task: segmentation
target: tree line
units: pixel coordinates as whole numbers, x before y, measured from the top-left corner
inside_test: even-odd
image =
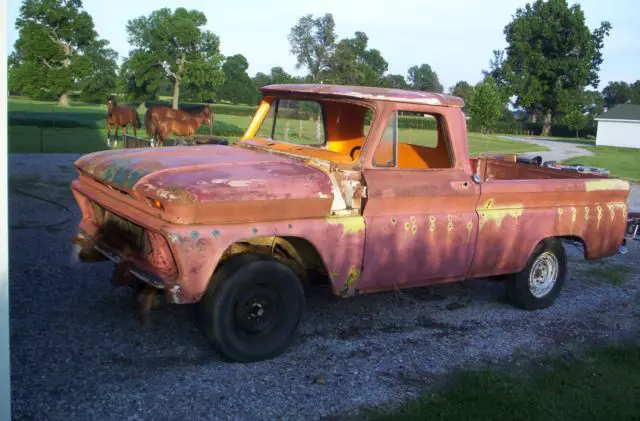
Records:
[[[259,87],[274,83],[327,83],[408,89],[443,93],[444,89],[435,70],[427,62],[408,67],[406,75],[388,73],[388,64],[379,50],[371,47],[366,33],[357,30],[352,36],[340,39],[336,33],[334,17],[329,13],[322,16],[305,15],[291,28],[288,38],[291,54],[295,55],[297,68],[306,70],[305,77],[292,76],[276,65],[268,74],[259,72],[250,78],[247,58],[240,54],[224,57],[220,52],[220,38],[206,27],[207,19],[203,12],[178,7],[174,10],[163,8],[129,20],[125,28],[131,49],[119,67],[118,54],[96,33],[91,16],[85,11],[81,0],[23,0],[15,25],[19,35],[9,59],[9,87],[11,93],[23,94],[36,99],[58,100],[61,105],[67,104],[72,93],[85,102],[104,102],[111,94],[119,94],[127,101],[153,100],[162,95],[172,96],[174,108],[181,101],[213,102],[219,101],[241,104],[256,104],[260,97]],[[512,20],[504,28],[507,49],[494,51],[487,70],[482,70],[482,79],[474,85],[460,80],[447,91],[466,100],[465,110],[475,123],[485,128],[499,121],[516,119],[507,105],[519,110],[518,119],[535,123],[542,120],[542,135],[548,135],[552,123],[562,122],[581,128],[606,108],[621,103],[640,103],[640,80],[630,83],[619,81],[609,83],[601,92],[596,90],[604,43],[612,28],[609,21],[592,30],[586,26],[583,9],[577,4],[569,5],[566,0],[536,0],[516,10]]]

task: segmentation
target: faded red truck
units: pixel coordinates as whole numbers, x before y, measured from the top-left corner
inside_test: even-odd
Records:
[[[431,93],[377,88],[303,84],[265,86],[262,101],[242,139],[234,144],[105,151],[89,154],[76,161],[79,176],[71,186],[82,213],[77,240],[84,261],[108,258],[117,263],[113,282],[123,284],[142,282],[164,291],[165,298],[172,303],[199,303],[205,333],[219,351],[234,360],[247,361],[269,358],[281,353],[294,336],[305,307],[304,285],[316,281],[329,283],[334,294],[342,296],[488,277],[503,281],[514,304],[525,309],[545,308],[554,302],[565,280],[567,261],[561,239],[582,242],[587,260],[616,255],[625,235],[629,182],[489,158],[471,158],[468,153],[467,132],[461,98]],[[415,139],[415,133],[398,127],[399,115],[415,114],[430,120],[433,128],[428,138]]]

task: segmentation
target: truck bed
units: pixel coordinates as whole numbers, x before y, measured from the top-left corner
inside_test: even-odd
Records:
[[[607,177],[594,174],[588,174],[550,168],[541,167],[533,165],[488,158],[471,158],[470,162],[473,173],[476,173],[478,164],[480,161],[480,170],[479,174],[482,181],[493,180],[520,180],[543,179],[598,179]]]

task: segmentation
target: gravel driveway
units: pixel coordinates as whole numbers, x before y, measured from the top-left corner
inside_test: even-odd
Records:
[[[48,197],[71,208],[75,215],[58,206],[14,192],[10,197],[11,234],[10,239],[11,347],[13,415],[15,420],[82,420],[317,419],[345,414],[356,408],[411,398],[458,366],[484,362],[494,363],[524,356],[540,356],[548,352],[562,352],[586,341],[619,339],[640,334],[640,242],[633,243],[628,254],[607,259],[605,263],[584,263],[573,246],[566,246],[571,257],[569,280],[554,307],[535,313],[518,310],[504,301],[502,287],[481,280],[446,286],[358,297],[348,300],[331,299],[322,289],[310,295],[306,316],[294,345],[282,356],[270,361],[251,364],[224,363],[209,347],[192,321],[192,307],[164,306],[153,313],[151,327],[141,327],[129,291],[110,287],[111,263],[82,264],[73,262],[70,244],[78,214],[67,185],[75,176],[72,166],[75,155],[10,155],[11,188]]]
[[[505,139],[519,141],[534,144],[548,148],[548,151],[526,153],[521,155],[531,157],[538,156],[542,156],[543,161],[560,161],[579,156],[591,156],[593,153],[579,146],[581,145],[568,142],[556,141],[550,139],[540,138],[505,136],[499,136]]]

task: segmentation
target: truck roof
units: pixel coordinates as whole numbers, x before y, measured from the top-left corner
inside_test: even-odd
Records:
[[[274,94],[311,94],[331,96],[336,96],[347,98],[382,101],[410,103],[424,105],[430,105],[454,107],[460,107],[464,106],[464,100],[455,96],[430,92],[377,87],[336,85],[326,84],[273,84],[262,87],[261,90],[265,95]]]

